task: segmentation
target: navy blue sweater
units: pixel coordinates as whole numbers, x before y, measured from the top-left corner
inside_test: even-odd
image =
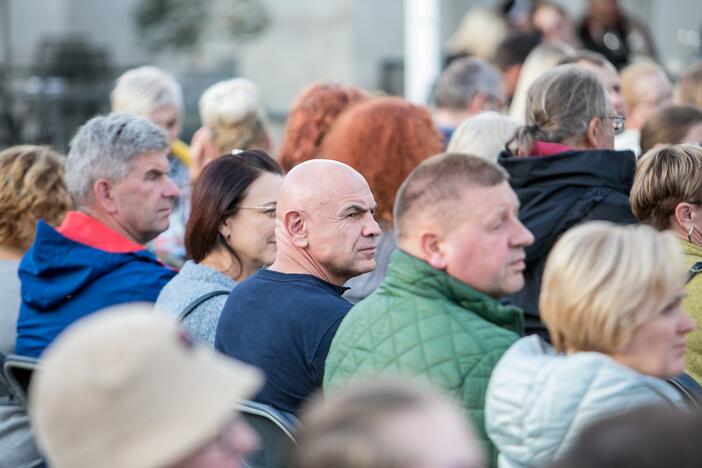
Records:
[[[322,384],[325,360],[332,340],[341,321],[351,307],[350,303],[341,297],[344,288],[326,282],[312,275],[300,274],[288,274],[267,270],[261,270],[240,284],[232,291],[220,317],[215,338],[215,348],[223,353],[253,365],[263,370],[266,375],[266,384],[255,400],[294,414],[301,404]]]

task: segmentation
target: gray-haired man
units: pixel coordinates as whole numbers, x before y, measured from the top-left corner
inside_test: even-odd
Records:
[[[61,226],[55,229],[42,221],[38,223],[35,241],[22,260],[19,269],[22,292],[22,299],[17,326],[16,353],[37,358],[62,330],[79,318],[110,305],[138,301],[155,302],[159,292],[175,273],[161,265],[143,245],[165,230],[178,189],[168,176],[167,143],[164,132],[148,120],[124,114],[112,114],[93,118],[80,128],[72,142],[66,163],[66,182],[76,210],[70,211]]]
[[[494,66],[482,59],[471,57],[454,60],[441,74],[437,83],[434,96],[435,100],[434,120],[444,137],[444,143],[448,143],[454,131],[465,119],[484,111],[502,111],[505,105],[506,97],[502,73]]]

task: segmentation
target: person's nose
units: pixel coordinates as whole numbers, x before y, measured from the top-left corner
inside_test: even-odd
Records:
[[[367,237],[377,237],[381,235],[382,231],[379,225],[372,214],[369,213],[367,219],[368,219],[363,231],[363,235]]]
[[[526,247],[533,244],[535,239],[533,234],[529,231],[519,219],[516,219],[516,231],[513,237],[513,245],[516,247]]]
[[[687,334],[693,331],[698,327],[695,321],[688,313],[683,311],[679,327],[678,329],[681,334]]]
[[[179,194],[179,188],[175,183],[170,177],[166,176],[165,179],[165,186],[163,192],[163,196],[166,198],[176,198]]]

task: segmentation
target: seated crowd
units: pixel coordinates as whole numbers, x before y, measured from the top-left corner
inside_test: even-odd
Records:
[[[674,89],[662,69],[653,63],[633,63],[620,73],[606,57],[530,36],[508,35],[493,59],[458,57],[438,76],[433,110],[349,86],[319,82],[307,86],[292,104],[282,145],[276,153],[257,85],[240,77],[207,88],[199,101],[202,125],[189,146],[177,139],[184,113],[182,91],[175,79],[152,65],[128,71],[116,81],[110,114],[93,117],[78,130],[65,157],[41,146],[19,146],[0,151],[0,261],[1,293],[0,352],[32,358],[37,365],[25,404],[5,381],[0,382],[0,466],[206,468],[241,466],[264,442],[236,408],[245,399],[276,410],[297,430],[286,460],[292,468],[650,466],[697,466],[702,453],[693,441],[679,441],[702,424],[694,392],[702,387],[702,187],[702,75],[694,64]],[[520,114],[507,117],[509,101]],[[652,456],[634,458],[645,447]]]

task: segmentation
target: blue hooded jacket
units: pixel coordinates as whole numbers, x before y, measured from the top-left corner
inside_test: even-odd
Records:
[[[121,253],[108,252],[70,239],[40,220],[37,226],[35,242],[22,259],[19,268],[22,301],[17,324],[16,354],[38,357],[57,335],[73,322],[84,316],[108,306],[131,302],[155,302],[161,289],[176,273],[160,264],[154,255],[145,249]]]

